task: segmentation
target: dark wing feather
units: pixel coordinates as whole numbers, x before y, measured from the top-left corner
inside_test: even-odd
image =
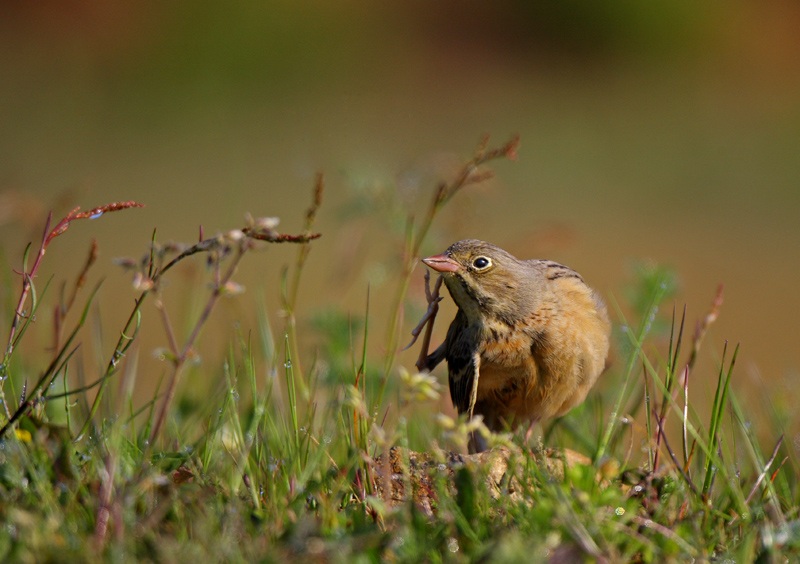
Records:
[[[478,340],[468,326],[466,316],[459,310],[448,331],[446,342],[446,357],[448,364],[448,376],[451,399],[459,414],[469,413],[474,406],[474,394],[477,381],[479,357],[477,353],[478,345]]]

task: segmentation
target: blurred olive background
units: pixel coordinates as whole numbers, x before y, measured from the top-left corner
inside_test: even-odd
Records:
[[[485,132],[498,144],[517,132],[522,140],[518,161],[493,163],[496,179],[460,193],[437,223],[424,252],[437,252],[464,236],[487,239],[520,256],[551,258],[572,266],[625,313],[637,260],[672,266],[680,278],[676,306],[688,305],[689,328],[707,311],[719,282],[725,284],[725,305],[705,344],[700,367],[714,376],[724,339],[743,344],[735,385],[758,388],[779,404],[792,405],[800,360],[798,337],[800,248],[800,4],[790,0],[611,2],[572,0],[477,2],[256,1],[98,2],[74,0],[0,3],[0,228],[5,272],[18,267],[25,243],[38,240],[48,209],[62,215],[70,208],[133,199],[148,206],[77,224],[51,247],[41,278],[72,279],[82,264],[90,238],[96,237],[102,254],[94,278],[106,277],[99,303],[104,315],[92,349],[99,363],[107,357],[135,297],[128,275],[111,266],[113,256],[141,256],[155,227],[159,240],[193,241],[201,224],[207,234],[242,226],[244,214],[281,217],[283,231],[299,232],[316,172],[326,173],[325,200],[316,225],[325,236],[314,244],[300,295],[300,323],[306,349],[324,341],[313,320],[328,311],[362,316],[370,283],[372,343],[377,352],[384,341],[386,306],[392,297],[405,216],[412,210],[421,217],[436,182],[452,174]],[[280,337],[278,284],[281,267],[293,260],[295,249],[275,246],[246,260],[238,279],[249,291],[217,311],[200,350],[206,357],[224,352],[234,323],[246,333],[255,327],[254,296],[262,296]],[[205,289],[185,295],[182,276],[191,276],[191,266],[170,280],[166,297],[184,331]],[[406,334],[424,305],[419,267],[409,299]],[[146,311],[147,347],[164,343],[152,306]],[[144,377],[159,377],[165,371],[142,350]],[[448,304],[436,328],[441,338],[453,309]],[[3,304],[18,292],[3,282]],[[39,323],[40,342],[47,342],[49,323]],[[414,350],[400,356],[405,366],[413,365]],[[139,380],[147,399],[152,385]]]

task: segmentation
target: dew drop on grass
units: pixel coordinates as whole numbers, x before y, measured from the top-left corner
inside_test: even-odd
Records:
[[[292,364],[291,360],[287,360],[284,364],[284,367],[288,369],[290,369],[292,368]]]
[[[459,545],[457,539],[453,537],[449,537],[447,541],[447,546],[449,551],[453,553],[457,553],[459,549]]]
[[[324,435],[323,438],[323,443],[327,445],[327,444],[331,444],[332,440],[332,437],[329,435]]]

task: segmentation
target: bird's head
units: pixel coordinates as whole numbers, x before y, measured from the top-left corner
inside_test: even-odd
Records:
[[[537,280],[536,273],[525,263],[497,246],[478,240],[468,239],[454,243],[443,253],[422,259],[425,264],[442,275],[450,293],[459,308],[467,315],[468,319],[477,319],[490,315],[512,322],[530,311],[531,302],[537,294],[535,285]]]

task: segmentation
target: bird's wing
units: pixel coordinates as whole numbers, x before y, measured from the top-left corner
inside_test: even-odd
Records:
[[[448,365],[448,376],[451,399],[459,414],[467,412],[471,418],[475,403],[479,378],[480,356],[477,345],[478,341],[470,333],[465,316],[460,310],[449,328],[446,343],[447,347],[446,354]]]

